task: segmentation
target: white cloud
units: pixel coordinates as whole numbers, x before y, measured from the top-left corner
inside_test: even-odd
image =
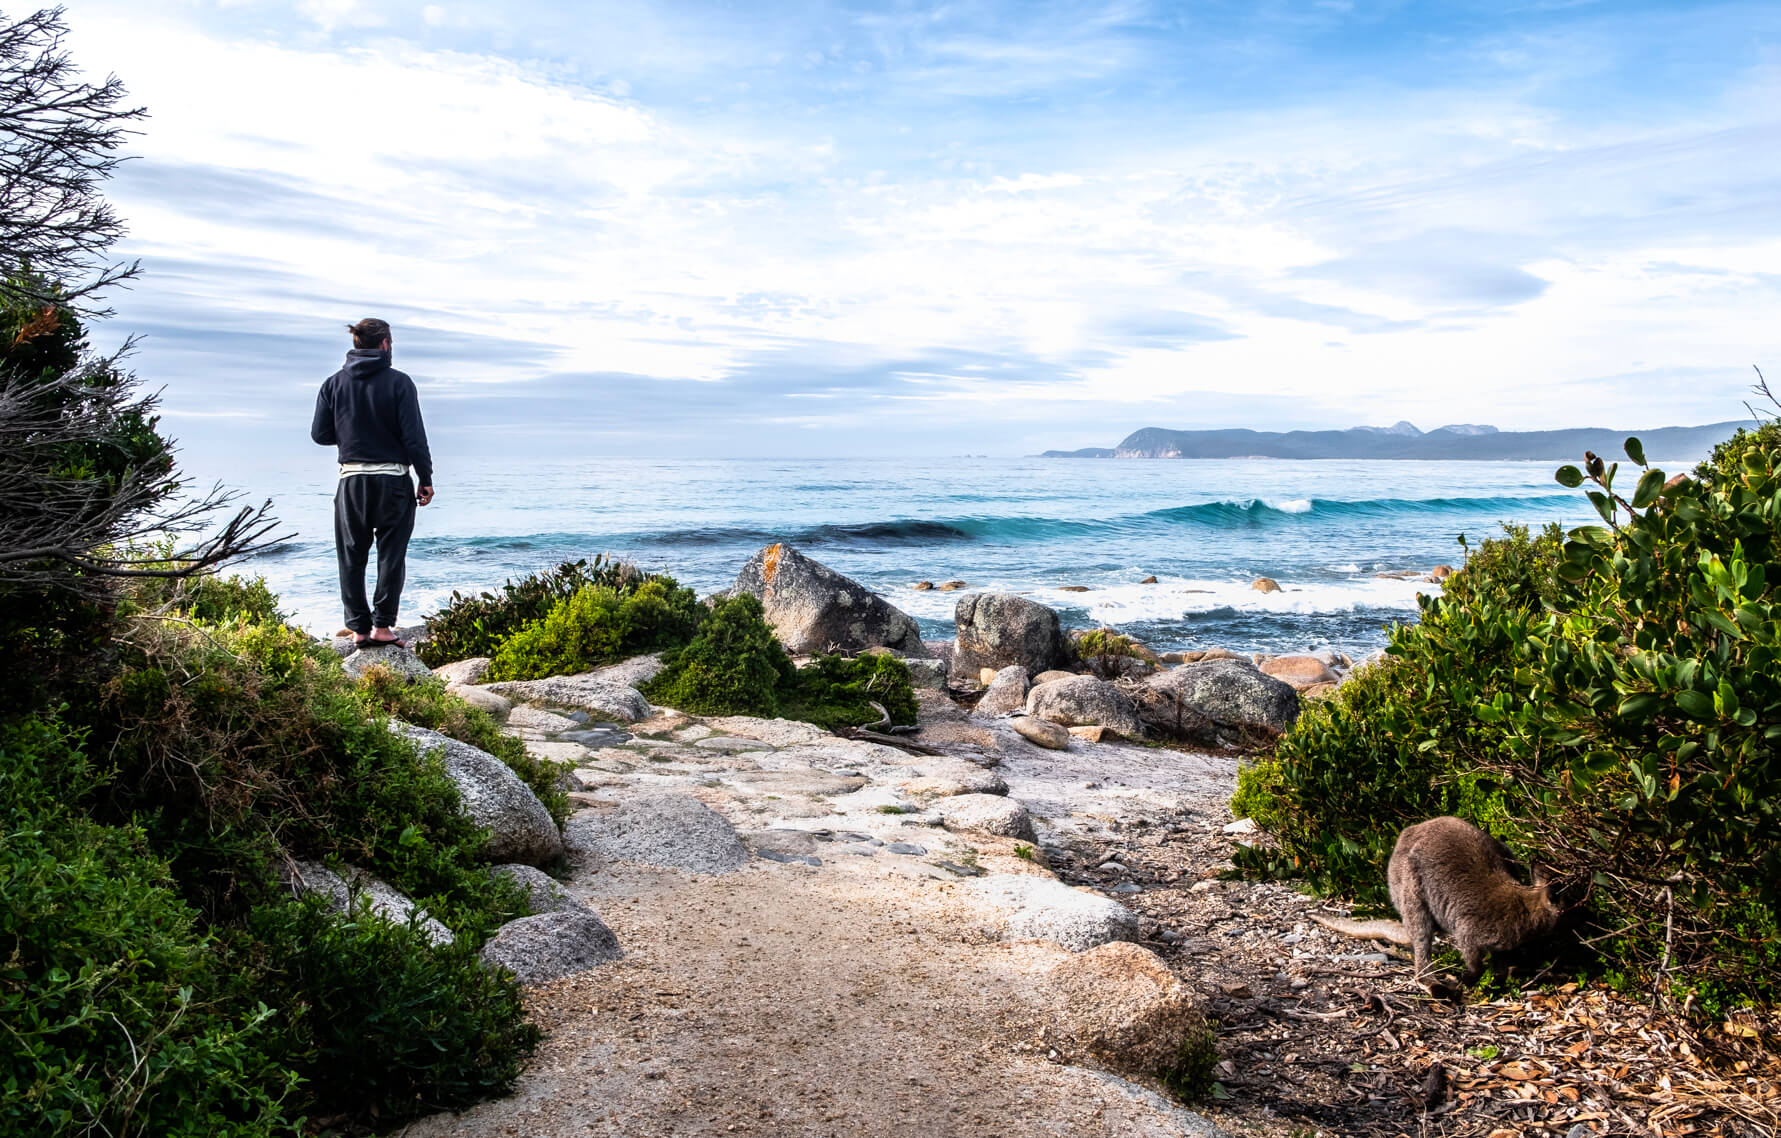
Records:
[[[987,419],[1055,407],[1063,432],[1085,406],[1136,425],[1192,423],[1205,393],[1253,392],[1339,421],[1473,420],[1525,427],[1661,416],[1699,422],[1734,414],[1745,363],[1773,352],[1774,270],[1781,237],[1769,190],[1781,175],[1781,123],[1747,92],[1773,90],[1773,74],[1728,78],[1728,97],[1636,123],[1573,116],[1510,84],[1392,92],[1199,112],[1163,131],[1147,108],[1102,136],[1060,109],[961,137],[950,108],[1133,70],[1149,49],[1118,31],[1143,12],[1127,8],[999,43],[930,14],[862,21],[887,77],[869,87],[801,86],[794,111],[730,110],[661,94],[662,78],[712,66],[730,89],[783,79],[784,68],[859,62],[859,43],[804,44],[780,70],[717,64],[708,29],[687,27],[688,58],[639,62],[627,79],[574,63],[431,45],[425,36],[466,23],[464,9],[428,4],[410,30],[390,10],[325,0],[302,8],[324,30],[377,22],[379,30],[309,41],[221,31],[179,9],[95,6],[73,12],[76,53],[91,70],[117,70],[155,114],[116,196],[150,272],[139,292],[118,298],[121,325],[151,311],[198,336],[224,313],[242,326],[333,334],[340,320],[389,305],[429,331],[528,345],[512,359],[438,356],[427,375],[466,397],[557,373],[620,373],[722,386],[772,381],[753,410],[761,423],[810,426],[823,412],[823,371],[774,373],[766,359],[881,375],[833,415],[855,416],[862,398]],[[194,379],[168,393],[185,414],[242,415],[328,362],[267,360],[264,388]],[[1026,376],[981,371],[984,356],[1008,361]],[[626,34],[669,36],[659,15]],[[1608,376],[1618,401],[1604,410],[1595,377]],[[1677,390],[1668,376],[1724,367]],[[944,83],[910,97],[909,87],[944,70]],[[731,431],[728,403],[711,431]],[[1083,43],[1063,73],[1072,33]]]

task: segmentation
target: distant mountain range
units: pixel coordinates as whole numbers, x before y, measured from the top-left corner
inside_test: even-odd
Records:
[[[1425,433],[1406,421],[1390,427],[1358,427],[1345,430],[1268,432],[1244,429],[1178,430],[1150,427],[1134,432],[1115,447],[1042,452],[1048,458],[1195,458],[1372,459],[1439,460],[1580,460],[1585,451],[1593,451],[1611,460],[1621,458],[1626,437],[1638,436],[1650,461],[1698,460],[1740,427],[1751,425],[1746,421],[1729,421],[1701,426],[1628,431],[1588,428],[1525,432],[1501,431],[1489,425],[1453,424]]]

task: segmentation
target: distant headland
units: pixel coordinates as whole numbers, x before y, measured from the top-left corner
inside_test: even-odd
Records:
[[[1523,432],[1503,431],[1490,425],[1452,424],[1425,433],[1407,421],[1388,427],[1357,427],[1344,430],[1272,432],[1243,429],[1182,430],[1148,427],[1135,431],[1113,448],[1090,447],[1072,451],[1047,450],[1041,458],[1104,458],[1215,459],[1238,458],[1452,460],[1572,460],[1589,451],[1618,456],[1626,437],[1638,436],[1651,460],[1697,460],[1747,422],[1731,421],[1692,427],[1670,427],[1629,431],[1589,428]]]

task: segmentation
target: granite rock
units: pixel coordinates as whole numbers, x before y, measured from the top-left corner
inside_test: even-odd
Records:
[[[1070,664],[1072,656],[1069,642],[1062,631],[1057,611],[1026,598],[1009,594],[981,593],[962,596],[955,609],[956,642],[951,662],[953,675],[974,675],[982,668],[1002,669],[1011,665],[1021,665],[1029,675]]]
[[[1074,676],[1035,687],[1029,692],[1025,708],[1028,717],[1044,719],[1062,726],[1095,725],[1134,741],[1145,739],[1147,732],[1130,699],[1110,683],[1091,676]]]
[[[795,655],[835,651],[857,651],[876,646],[890,647],[903,655],[921,657],[928,655],[915,620],[863,586],[780,542],[761,549],[741,570],[732,593],[750,593],[762,601],[766,619],[783,645]]]
[[[623,958],[623,954],[616,937],[594,911],[580,908],[549,912],[514,920],[502,926],[480,951],[486,965],[511,971],[521,984],[532,985],[540,984]]]
[[[487,853],[492,859],[537,864],[561,857],[563,846],[557,827],[543,804],[505,763],[480,749],[428,729],[393,721],[390,729],[416,743],[424,752],[442,748],[446,771],[457,786],[465,813],[478,825],[491,830]]]

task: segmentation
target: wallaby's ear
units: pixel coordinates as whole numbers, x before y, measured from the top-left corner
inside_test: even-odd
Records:
[[[1535,887],[1545,887],[1551,892],[1555,891],[1557,886],[1561,883],[1546,867],[1538,863],[1534,863],[1532,870],[1533,883]]]

